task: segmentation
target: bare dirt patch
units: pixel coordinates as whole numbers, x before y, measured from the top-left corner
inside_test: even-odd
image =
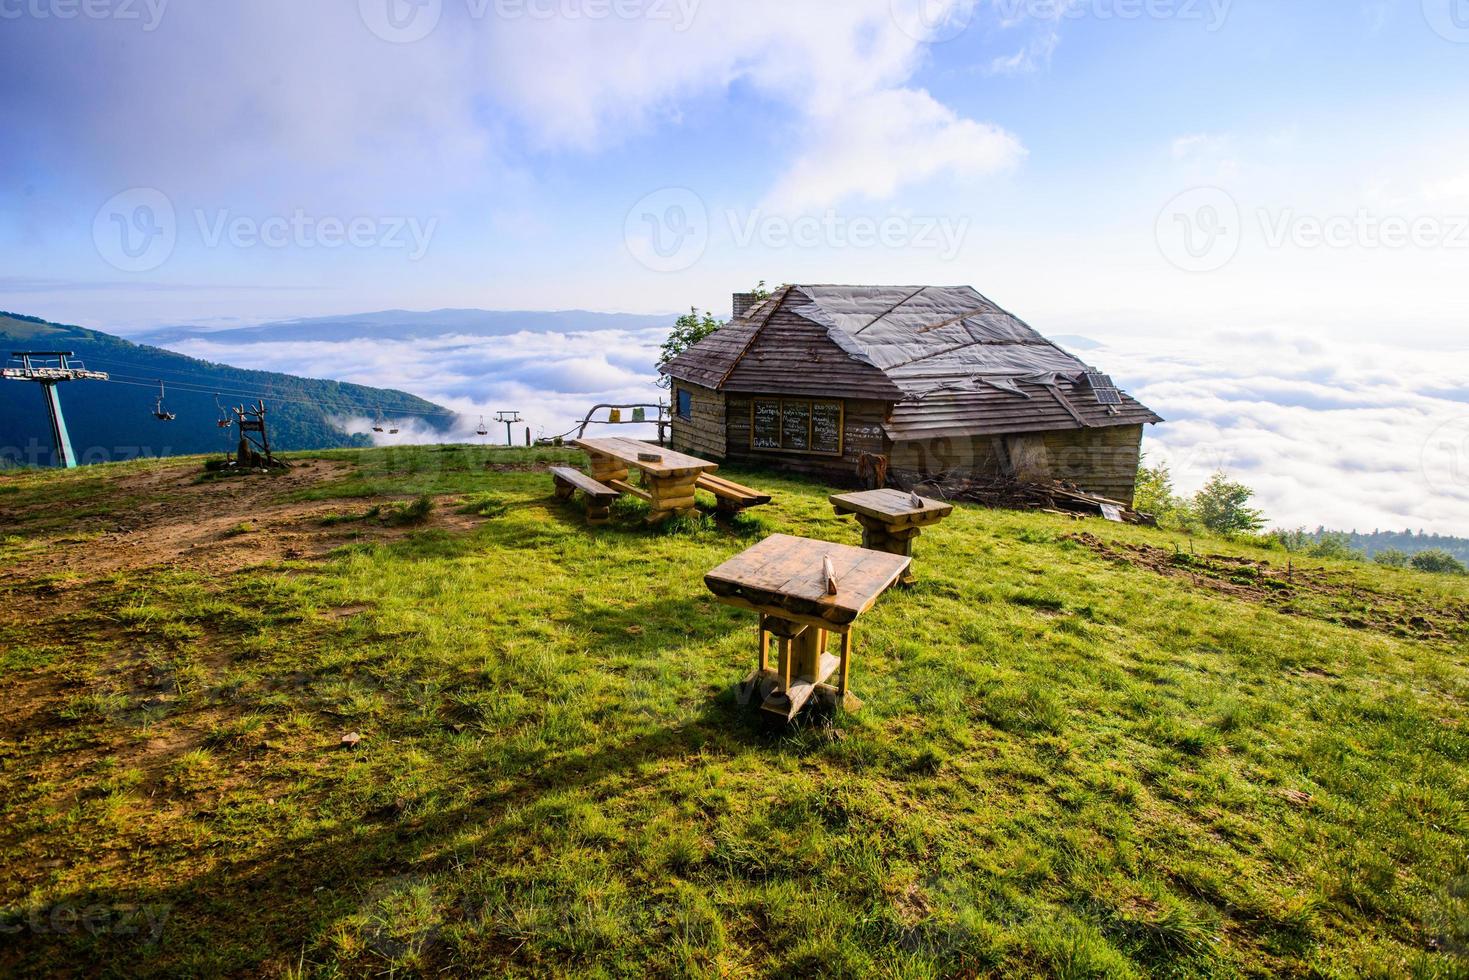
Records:
[[[1318,619],[1351,628],[1422,640],[1445,641],[1469,638],[1469,606],[1461,603],[1429,604],[1417,598],[1367,589],[1353,582],[1339,580],[1325,570],[1274,565],[1269,561],[1214,554],[1199,555],[1143,545],[1104,541],[1089,532],[1069,537],[1108,560],[1150,570],[1165,577],[1184,580],[1209,591],[1272,607],[1285,614]]]
[[[201,481],[202,469],[195,464],[129,474],[110,482],[102,494],[119,503],[142,498],[142,503],[126,504],[109,513],[78,518],[63,537],[53,538],[44,547],[25,552],[0,574],[0,585],[51,582],[58,593],[121,571],[176,568],[220,574],[285,560],[316,560],[355,540],[392,540],[418,529],[471,530],[481,519],[456,512],[454,495],[435,498],[438,505],[421,524],[393,528],[371,520],[330,522],[328,518],[366,514],[374,505],[390,505],[396,498],[290,502],[294,493],[347,476],[354,467],[344,462],[305,459],[279,475],[253,475]],[[42,507],[0,513],[23,537],[26,518]]]

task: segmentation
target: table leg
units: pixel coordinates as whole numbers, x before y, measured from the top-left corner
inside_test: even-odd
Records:
[[[868,550],[878,551],[911,558],[913,541],[921,534],[921,529],[915,527],[897,528],[865,515],[858,515],[858,519],[863,529],[863,547]],[[917,580],[910,566],[903,574],[899,581],[903,585],[913,585]]]
[[[697,476],[660,478],[646,476],[647,489],[651,497],[649,523],[656,523],[671,517],[694,513]]]
[[[598,453],[589,453],[590,466],[592,478],[605,485],[614,480],[626,482],[629,476],[629,469],[628,465],[611,457]]]

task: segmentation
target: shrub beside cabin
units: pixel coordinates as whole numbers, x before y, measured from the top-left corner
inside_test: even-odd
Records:
[[[708,458],[776,466],[850,485],[863,482],[878,457],[886,457],[890,483],[907,485],[924,478],[946,476],[975,479],[1063,480],[1130,505],[1133,501],[1143,427],[1162,418],[1113,386],[1111,381],[969,287],[817,286],[787,286],[764,301],[737,293],[733,321],[664,366],[673,388],[672,447]]]

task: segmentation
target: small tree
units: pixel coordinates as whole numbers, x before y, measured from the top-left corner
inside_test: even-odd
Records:
[[[1442,549],[1428,549],[1413,556],[1410,563],[1411,567],[1419,571],[1440,574],[1464,575],[1469,571],[1463,563],[1452,554]]]
[[[1402,569],[1408,567],[1410,559],[1406,553],[1396,548],[1386,548],[1377,552],[1373,557],[1373,561],[1380,566]]]
[[[1196,529],[1197,522],[1188,501],[1178,496],[1175,492],[1170,469],[1165,462],[1152,467],[1140,464],[1136,486],[1134,508],[1140,512],[1154,516],[1161,528],[1178,531],[1191,532]]]
[[[679,317],[671,333],[661,347],[658,364],[660,368],[725,325],[724,321],[719,320],[707,311],[701,316],[695,307],[691,307],[689,313]],[[665,388],[671,386],[671,379],[664,375],[660,375],[659,384]]]
[[[1251,533],[1258,532],[1265,524],[1262,512],[1246,506],[1254,496],[1254,491],[1245,485],[1230,481],[1225,473],[1221,471],[1215,474],[1193,498],[1192,508],[1200,523],[1210,531],[1221,534]]]
[[[1175,494],[1170,470],[1166,462],[1150,467],[1143,465],[1145,460],[1140,462],[1136,484],[1134,507],[1137,511],[1154,516],[1162,520],[1176,508],[1179,502]]]

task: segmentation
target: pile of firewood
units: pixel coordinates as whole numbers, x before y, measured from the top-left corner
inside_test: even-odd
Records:
[[[912,487],[919,494],[951,501],[975,503],[990,507],[1020,510],[1033,510],[1076,517],[1100,517],[1124,523],[1155,526],[1156,518],[1131,509],[1127,504],[1085,491],[1079,487],[1062,481],[1024,482],[1002,478],[985,481],[963,480],[945,478],[920,481]]]

